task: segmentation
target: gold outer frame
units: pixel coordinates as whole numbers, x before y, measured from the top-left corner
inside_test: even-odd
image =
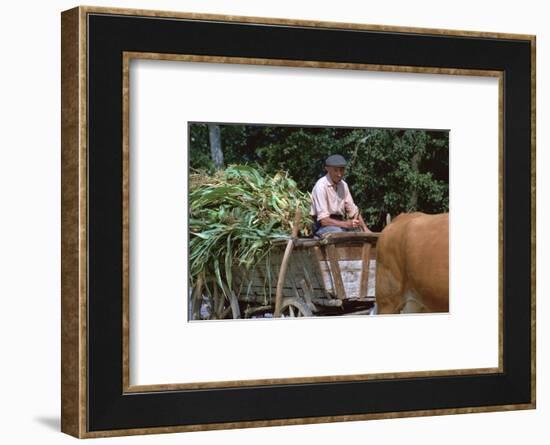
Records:
[[[81,6],[62,13],[62,125],[62,149],[61,184],[63,189],[61,220],[62,255],[61,298],[62,411],[61,430],[79,438],[107,437],[145,434],[317,423],[500,411],[536,408],[536,402],[536,204],[536,37],[529,35],[435,29],[252,17]],[[86,324],[87,308],[86,280],[87,260],[87,185],[86,144],[87,130],[86,59],[87,33],[86,19],[88,13],[108,14],[283,25],[340,29],[374,30],[407,33],[530,40],[532,49],[531,80],[531,213],[531,351],[532,403],[525,404],[358,415],[276,420],[91,432],[87,431],[87,328]],[[502,309],[502,210],[503,206],[502,175],[499,177],[499,367],[495,369],[432,371],[412,373],[371,374],[354,376],[336,376],[237,382],[206,382],[195,384],[129,386],[128,266],[127,255],[124,260],[124,317],[123,324],[124,346],[124,392],[165,390],[198,387],[242,386],[247,384],[296,383],[317,381],[354,380],[400,377],[415,377],[439,375],[456,375],[502,371],[503,314]],[[293,64],[285,61],[285,66],[306,66],[320,68],[363,69],[382,71],[421,72],[434,74],[487,75],[499,77],[500,98],[499,103],[499,171],[502,172],[503,110],[502,73],[493,71],[444,70],[425,67],[401,67],[348,64],[341,65],[311,62]],[[128,61],[133,57],[175,60],[181,56],[128,53],[124,55],[124,146],[126,167],[128,159]],[[124,205],[123,221],[123,250],[128,254],[128,206]],[[225,58],[211,58],[210,62],[227,63],[251,63],[249,59],[229,60]],[[123,197],[125,203],[129,203],[128,174],[124,174]],[[256,64],[266,64],[259,58]]]
[[[62,87],[61,106],[61,186],[63,191],[61,205],[61,405],[61,430],[74,436],[82,438],[87,437],[86,421],[87,417],[87,356],[87,274],[87,171],[86,72],[86,44],[87,40],[86,13],[85,8],[75,8],[62,14],[62,37],[61,44],[62,60],[61,81]]]

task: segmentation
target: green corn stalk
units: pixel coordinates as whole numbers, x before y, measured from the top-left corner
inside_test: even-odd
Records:
[[[294,180],[288,176],[288,172],[280,171],[273,175],[268,174],[260,168],[247,165],[232,165],[211,175],[198,171],[190,174],[189,211],[189,222],[190,242],[189,246],[190,280],[192,286],[196,283],[199,276],[212,287],[217,285],[218,295],[227,295],[227,291],[232,289],[234,283],[232,271],[234,267],[241,267],[250,270],[263,259],[268,272],[264,292],[265,302],[273,284],[270,272],[270,252],[275,240],[289,238],[292,228],[292,223],[297,205],[301,207],[303,218],[301,222],[301,236],[310,236],[309,210],[311,201],[310,195],[299,190]]]

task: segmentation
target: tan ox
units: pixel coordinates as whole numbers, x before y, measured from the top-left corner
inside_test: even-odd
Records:
[[[376,291],[377,313],[386,313],[449,312],[449,223],[448,214],[429,215],[418,212],[407,214],[401,214],[390,223],[381,233],[377,246]]]

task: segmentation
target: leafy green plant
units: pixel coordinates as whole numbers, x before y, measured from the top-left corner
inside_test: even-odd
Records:
[[[310,234],[310,222],[309,212],[311,201],[309,194],[300,192],[295,181],[283,170],[270,175],[260,168],[249,165],[231,165],[211,175],[204,171],[196,171],[190,175],[189,207],[190,211],[190,274],[192,287],[201,276],[202,282],[214,282],[220,295],[224,295],[228,298],[227,292],[234,288],[233,268],[237,266],[249,269],[264,258],[268,265],[270,251],[275,240],[284,239],[290,236],[297,207],[301,209],[302,219],[300,224],[302,237]]]

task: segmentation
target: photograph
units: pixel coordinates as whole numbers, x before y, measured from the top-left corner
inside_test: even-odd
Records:
[[[285,318],[414,313],[448,313],[449,309],[449,129],[364,128],[236,123],[188,122],[189,194],[189,266],[188,317],[190,321],[233,319]]]

